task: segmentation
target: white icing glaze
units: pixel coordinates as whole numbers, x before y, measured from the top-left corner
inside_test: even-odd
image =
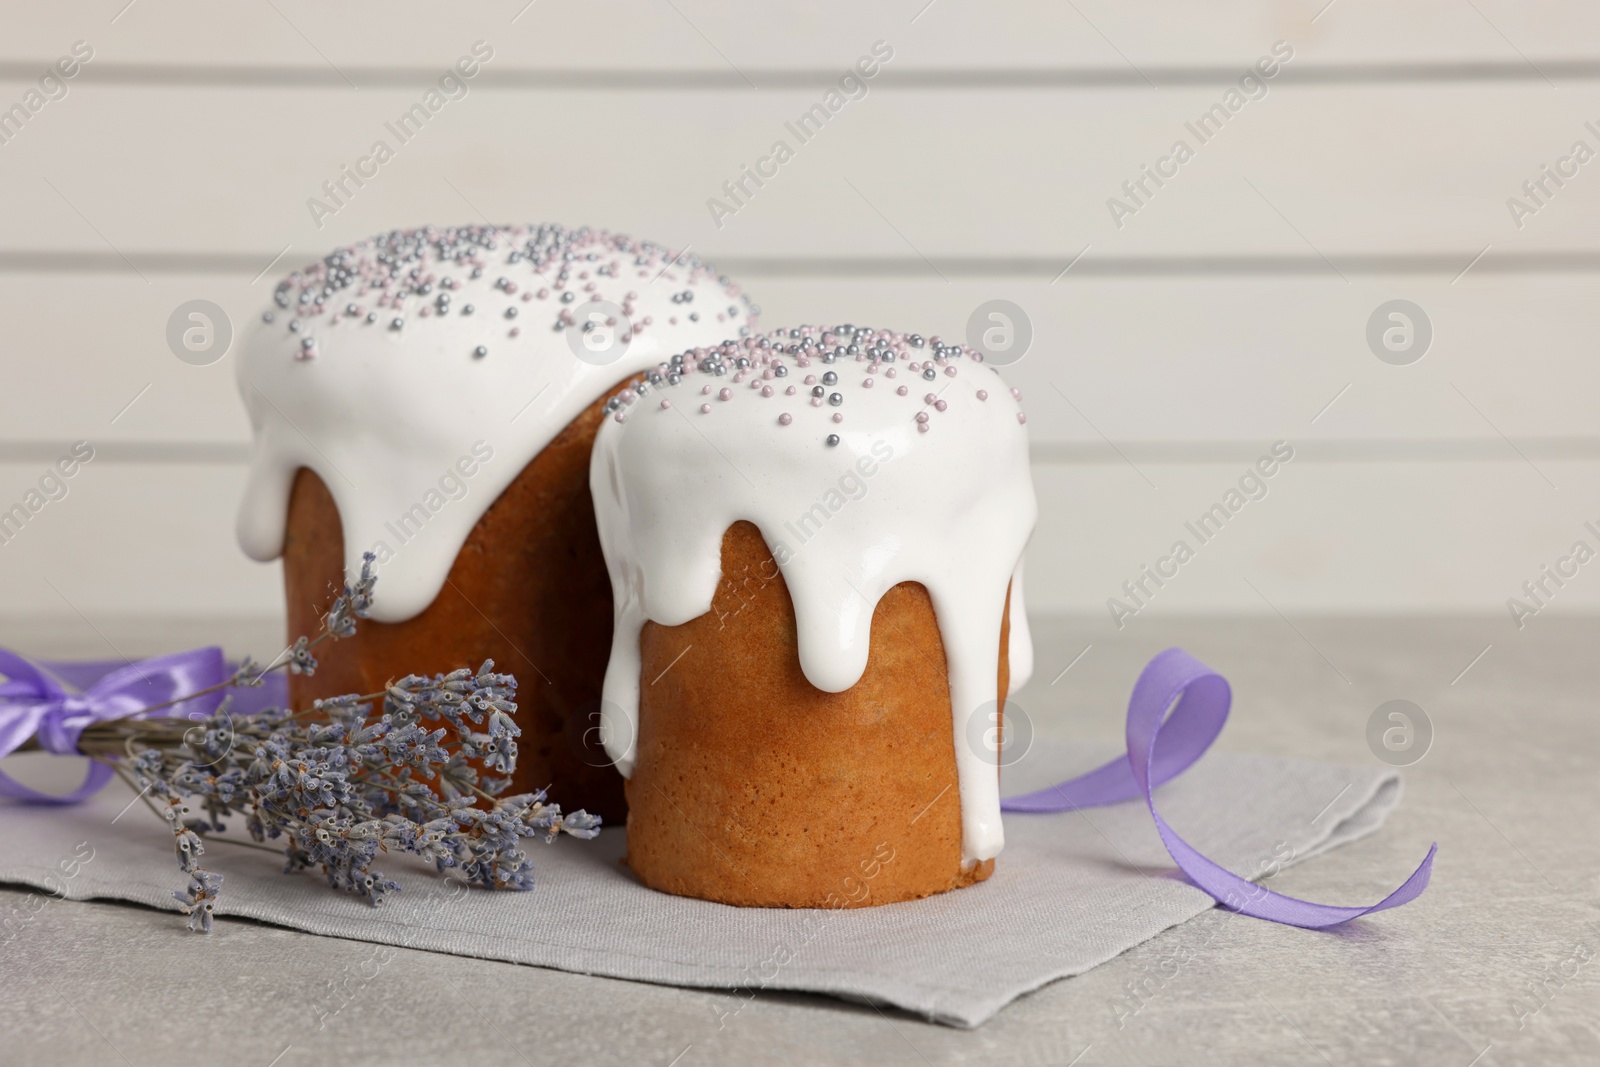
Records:
[[[282,553],[290,490],[298,467],[311,468],[327,486],[341,514],[347,567],[358,570],[363,550],[378,550],[383,579],[375,590],[373,618],[391,622],[413,617],[433,602],[468,534],[499,494],[571,419],[619,381],[692,344],[713,344],[749,331],[754,310],[734,285],[690,257],[603,231],[488,226],[397,231],[336,252],[278,284],[272,308],[242,344],[237,377],[254,429],[253,461],[236,526],[245,553],[264,562]],[[577,359],[562,328],[589,299],[607,300],[625,312],[626,351],[603,366]]]
[[[1011,581],[1009,658],[1012,690],[1026,682],[1033,660],[1021,589],[1021,558],[1037,517],[1024,420],[1015,393],[965,348],[915,344],[902,334],[839,329],[786,331],[694,353],[611,401],[591,458],[591,489],[614,594],[616,624],[604,690],[603,730],[609,754],[625,776],[634,770],[641,668],[639,638],[645,620],[678,625],[709,611],[720,577],[723,532],[739,519],[754,522],[772,549],[794,604],[801,668],[816,688],[835,693],[853,687],[867,667],[871,617],[883,593],[903,581],[921,582],[930,594],[946,650],[966,863],[993,858],[1003,846],[996,768],[991,756],[969,740],[973,718],[993,711],[1002,618]],[[825,394],[813,403],[813,377]],[[888,350],[893,362],[868,357]],[[704,370],[720,361],[724,375]],[[831,365],[821,356],[842,350]],[[843,349],[854,336],[858,353]]]

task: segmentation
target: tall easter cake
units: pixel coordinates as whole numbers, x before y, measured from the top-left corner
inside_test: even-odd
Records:
[[[1005,699],[1030,673],[1032,653],[1022,602],[1020,564],[1037,515],[1019,396],[971,350],[914,335],[837,325],[780,330],[674,355],[610,401],[592,453],[591,488],[617,613],[603,704],[604,744],[628,780],[628,862],[645,885],[740,906],[860,906],[921,897],[986,879],[1003,844],[997,768],[984,734],[997,725]]]
[[[624,380],[685,347],[749,335],[754,309],[736,286],[695,259],[606,231],[543,225],[398,230],[337,251],[284,279],[242,349],[237,378],[254,430],[253,462],[237,525],[241,545],[254,559],[284,558],[290,635],[316,632],[321,612],[365,551],[376,553],[380,575],[370,622],[351,638],[322,645],[317,673],[291,679],[293,701],[353,691],[376,692],[401,675],[476,666],[487,658],[518,677],[522,737],[517,788],[551,787],[562,803],[621,819],[622,784],[599,744],[599,701],[612,623],[610,592],[587,487],[590,449],[606,395]]]

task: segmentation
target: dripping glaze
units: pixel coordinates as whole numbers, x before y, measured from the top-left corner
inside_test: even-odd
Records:
[[[417,615],[434,600],[469,533],[493,501],[552,439],[609,387],[687,345],[713,343],[748,333],[756,310],[735,284],[689,256],[604,231],[544,225],[400,229],[337,251],[284,279],[241,350],[237,380],[254,429],[252,463],[236,526],[245,553],[264,562],[282,554],[290,492],[298,468],[309,468],[325,483],[339,510],[349,571],[358,571],[363,550],[377,550],[384,573],[372,606],[374,619],[394,623]],[[585,362],[568,345],[568,329],[591,299],[620,307],[625,349],[610,362]]]
[[[993,858],[1003,845],[995,764],[966,740],[971,719],[994,705],[1002,617],[1010,588],[1008,655],[1013,692],[1031,673],[1032,649],[1022,599],[1021,558],[1037,517],[1020,396],[971,350],[915,335],[838,326],[784,330],[680,354],[608,402],[591,460],[591,491],[614,594],[615,626],[601,715],[608,754],[626,776],[633,772],[640,687],[640,633],[646,620],[672,627],[708,612],[719,581],[722,535],[735,521],[749,520],[762,532],[794,602],[800,665],[811,684],[828,693],[847,690],[860,679],[867,665],[871,619],[879,598],[900,582],[921,582],[930,594],[947,655],[966,864]]]

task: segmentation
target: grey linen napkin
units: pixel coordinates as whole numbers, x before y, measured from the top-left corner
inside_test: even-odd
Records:
[[[1057,815],[1006,815],[1006,847],[988,881],[926,900],[846,910],[745,909],[667,895],[641,887],[620,862],[625,842],[619,827],[590,842],[529,843],[539,882],[528,894],[469,891],[410,857],[391,858],[383,867],[404,889],[380,909],[331,890],[315,872],[284,875],[279,857],[218,842],[208,846],[205,865],[226,877],[216,914],[244,917],[318,934],[661,984],[727,989],[730,1015],[757,989],[805,991],[892,1005],[947,1025],[977,1027],[1019,996],[1060,978],[1077,975],[1214,906],[1211,898],[1178,876],[1141,801]],[[1214,751],[1155,794],[1162,814],[1194,847],[1235,872],[1255,878],[1372,832],[1399,802],[1402,782],[1396,772]],[[133,797],[119,782],[82,806],[0,806],[0,881],[30,885],[75,899],[113,899],[176,910],[172,892],[188,883],[176,864],[170,831],[139,803],[111,822]],[[1004,772],[1007,794],[1031,791],[1090,768],[1114,755],[1113,749],[1040,738],[1025,762]],[[192,936],[175,919],[172,936]],[[213,936],[226,940],[225,920]]]

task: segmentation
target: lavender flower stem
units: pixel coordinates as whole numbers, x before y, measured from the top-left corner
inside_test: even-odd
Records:
[[[475,672],[463,669],[430,677],[409,675],[380,692],[322,699],[299,711],[274,707],[249,716],[231,715],[225,702],[209,718],[136,717],[91,724],[79,738],[79,751],[109,765],[172,830],[180,867],[191,876],[187,890],[174,893],[193,930],[209,933],[222,878],[199,865],[208,834],[224,829],[223,817],[242,816],[255,843],[211,837],[245,847],[277,851],[265,842],[281,842],[287,872],[319,868],[332,888],[359,893],[375,906],[401,887],[371,866],[380,853],[408,852],[427,860],[441,873],[457,869],[469,883],[487,888],[528,889],[533,885],[532,862],[521,848],[524,837],[596,836],[600,820],[579,810],[565,815],[540,792],[504,797],[517,758],[516,680],[486,662]],[[350,636],[369,610],[375,577],[368,553],[359,580],[345,586],[314,639],[302,637],[263,667],[244,662],[228,683],[187,696],[185,701],[235,685],[250,685],[274,669],[312,674],[317,664],[310,651],[323,641]],[[144,715],[184,701],[171,701],[141,711]]]

